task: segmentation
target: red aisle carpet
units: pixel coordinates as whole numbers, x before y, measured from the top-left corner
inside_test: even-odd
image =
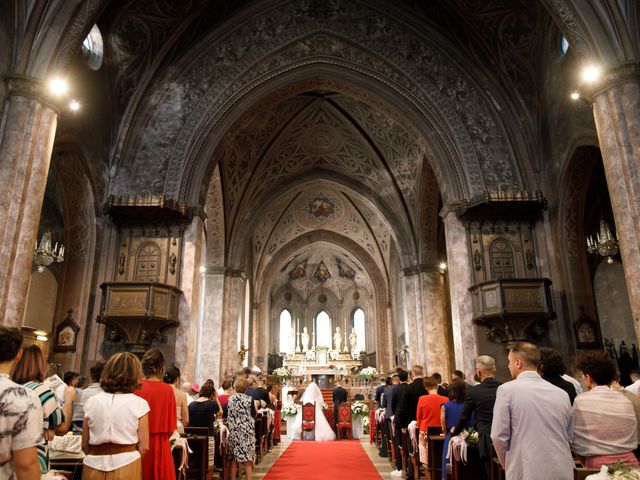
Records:
[[[322,480],[347,478],[351,480],[373,480],[382,478],[373,465],[359,441],[348,441],[317,442],[311,441],[293,441],[267,473],[263,480],[290,480],[294,479],[307,480]]]

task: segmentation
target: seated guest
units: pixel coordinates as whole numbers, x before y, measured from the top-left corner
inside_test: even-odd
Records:
[[[216,397],[216,393],[213,384],[205,382],[201,388],[199,397],[189,405],[189,425],[193,427],[205,427],[209,429],[210,436],[214,434],[214,423],[217,415],[221,410],[220,404]]]
[[[576,396],[576,391],[574,385],[560,376],[565,373],[566,369],[564,362],[560,353],[555,350],[548,348],[540,348],[540,363],[538,367],[538,372],[542,377],[545,380],[568,393],[568,396],[572,405]]]
[[[165,372],[163,379],[164,383],[171,385],[175,396],[176,402],[177,426],[177,430],[180,434],[184,433],[184,427],[189,424],[189,415],[187,395],[177,387],[180,382],[180,370],[176,367],[169,367]]]
[[[38,459],[37,446],[41,443],[43,427],[42,422],[43,417],[40,403],[36,394],[11,380],[10,375],[22,354],[21,346],[23,339],[23,335],[18,329],[0,326],[0,430],[3,434],[0,438],[0,478],[4,479],[39,480],[41,475]]]
[[[617,371],[613,361],[605,352],[595,351],[584,354],[579,358],[577,366],[583,373],[588,391],[576,397],[573,408],[574,412],[574,422],[572,446],[574,453],[585,457],[585,467],[599,469],[602,464],[613,464],[620,460],[630,466],[638,466],[638,461],[632,451],[637,447],[638,427],[633,405],[622,393],[609,387]]]
[[[103,391],[100,385],[100,379],[105,363],[100,361],[90,368],[90,374],[92,383],[82,390],[77,392],[77,397],[73,407],[73,415],[72,422],[74,431],[82,431],[84,415],[84,406],[89,399],[90,398]]]
[[[147,401],[132,393],[140,386],[138,382],[142,372],[140,362],[136,356],[127,352],[114,354],[106,363],[101,378],[102,391],[91,397],[84,406],[85,416],[83,423],[82,448],[86,455],[83,461],[83,480],[122,479],[142,480],[142,468],[141,457],[145,455],[149,447],[149,438],[148,415],[150,408]]]
[[[163,382],[164,372],[164,356],[156,347],[145,352],[141,362],[144,379],[140,380],[141,388],[134,393],[146,400],[150,407],[149,420],[149,453],[143,457],[142,462],[143,480],[175,480],[175,472],[173,459],[170,447],[170,437],[175,430],[177,425],[175,396],[171,387]]]
[[[448,447],[451,436],[451,432],[459,421],[463,409],[466,396],[466,385],[462,376],[450,382],[448,390],[449,401],[442,405],[440,415],[440,420],[443,432],[446,432],[443,448],[442,457],[442,479],[447,480],[447,473],[446,466],[448,462],[447,457]],[[468,428],[474,425],[473,413],[463,428]]]
[[[65,390],[65,406],[64,410],[58,406],[54,392],[44,382],[48,367],[47,363],[38,345],[29,345],[23,349],[23,355],[16,365],[13,377],[14,381],[23,385],[34,392],[38,397],[42,406],[43,422],[43,435],[37,448],[39,465],[43,475],[50,471],[48,445],[56,433],[63,435],[69,430],[72,414],[73,402],[76,395],[75,389],[70,387]]]

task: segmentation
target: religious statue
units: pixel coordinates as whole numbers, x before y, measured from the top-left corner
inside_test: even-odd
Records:
[[[240,349],[238,352],[238,357],[240,365],[243,365],[246,357],[247,352],[248,354],[248,349],[243,345],[245,344],[241,344]]]
[[[336,327],[336,331],[333,338],[334,344],[334,350],[338,351],[339,352],[341,351],[342,341],[342,335],[340,327]]]
[[[303,329],[302,336],[301,334],[302,351],[306,353],[309,349],[309,336],[307,327],[305,326]]]
[[[358,341],[357,335],[354,328],[353,327],[349,336],[349,342],[350,350],[351,352],[355,352],[357,347],[357,339]]]

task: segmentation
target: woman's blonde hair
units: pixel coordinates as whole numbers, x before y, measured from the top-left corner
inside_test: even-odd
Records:
[[[240,377],[235,382],[235,386],[234,386],[236,393],[245,393],[248,387],[248,383],[247,379]]]
[[[125,393],[132,393],[140,388],[139,380],[142,374],[142,370],[140,361],[134,354],[127,352],[121,352],[113,355],[106,363],[100,379],[100,384],[103,390],[108,393],[114,393],[118,392]]]

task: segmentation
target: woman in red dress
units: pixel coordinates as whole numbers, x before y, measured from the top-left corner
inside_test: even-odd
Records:
[[[142,458],[143,480],[175,480],[174,464],[170,447],[169,439],[177,424],[177,414],[175,396],[171,387],[163,382],[164,368],[164,359],[162,353],[157,349],[151,349],[144,354],[142,361],[142,369],[145,378],[140,381],[142,388],[134,393],[148,401],[150,409],[149,416],[149,452]]]

